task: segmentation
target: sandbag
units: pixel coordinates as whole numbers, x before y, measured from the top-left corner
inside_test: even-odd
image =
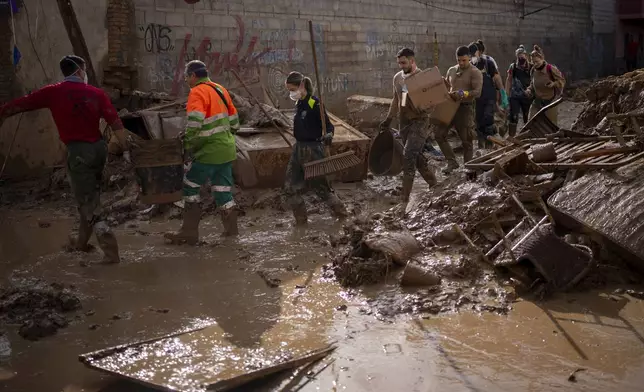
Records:
[[[388,232],[381,234],[368,234],[364,240],[364,243],[370,250],[379,252],[389,256],[394,263],[401,266],[405,266],[408,260],[421,250],[421,245],[409,232]]]

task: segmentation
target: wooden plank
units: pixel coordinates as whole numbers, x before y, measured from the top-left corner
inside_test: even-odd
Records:
[[[70,0],[57,0],[58,8],[75,55],[82,57],[86,63],[86,70],[89,84],[99,88],[98,80],[92,63],[92,61],[90,54],[75,13],[73,6]]]
[[[599,149],[588,151],[578,152],[572,155],[570,159],[577,160],[581,160],[585,158],[593,157],[597,157],[606,155],[610,155],[627,153],[639,151],[640,149],[636,147],[621,147],[617,148],[607,148]]]

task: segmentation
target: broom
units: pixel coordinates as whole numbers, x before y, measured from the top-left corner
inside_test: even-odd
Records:
[[[342,171],[360,164],[362,160],[356,156],[354,151],[350,150],[343,153],[331,156],[329,146],[325,146],[325,158],[313,161],[303,164],[305,180]],[[322,96],[322,85],[320,81],[313,29],[312,21],[309,20],[308,22],[315,73],[319,96],[319,103],[322,127],[322,137],[326,136],[326,119]]]

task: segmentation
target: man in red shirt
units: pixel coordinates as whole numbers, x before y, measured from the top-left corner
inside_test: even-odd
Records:
[[[0,106],[0,124],[4,118],[18,113],[45,108],[50,109],[61,140],[67,147],[67,167],[75,197],[79,207],[80,221],[78,236],[70,236],[69,250],[86,251],[90,250],[88,243],[93,231],[105,256],[102,262],[108,264],[120,262],[117,241],[100,208],[100,192],[102,176],[107,157],[107,146],[99,129],[99,122],[102,117],[115,133],[122,146],[127,146],[124,129],[115,109],[106,93],[102,90],[87,84],[87,75],[84,60],[77,56],[70,55],[62,58],[60,62],[60,68],[65,78],[63,82],[46,86],[27,95]],[[124,158],[129,161],[129,151],[125,151]]]

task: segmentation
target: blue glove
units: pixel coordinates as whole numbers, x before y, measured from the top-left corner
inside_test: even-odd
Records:
[[[500,89],[501,97],[501,106],[503,109],[507,109],[509,105],[509,103],[506,91],[503,88],[501,91]]]

